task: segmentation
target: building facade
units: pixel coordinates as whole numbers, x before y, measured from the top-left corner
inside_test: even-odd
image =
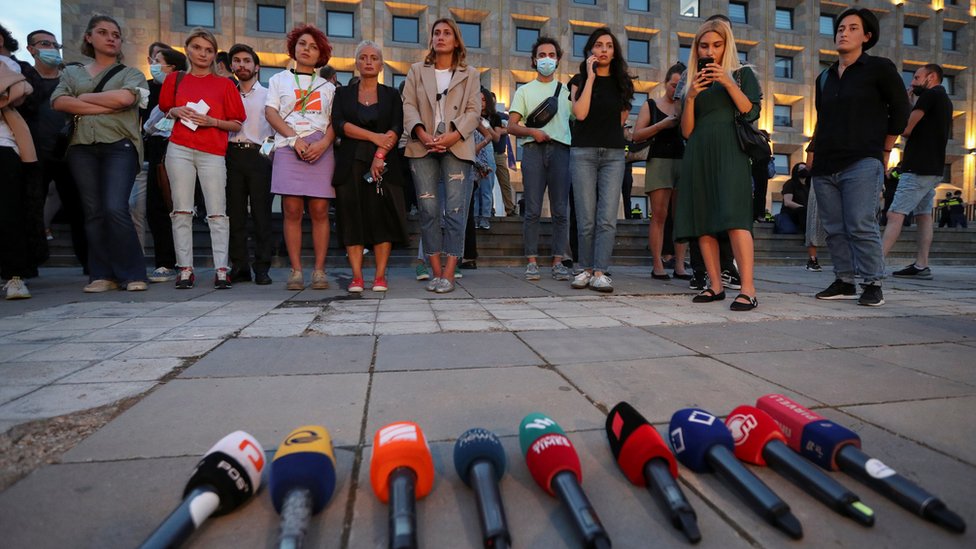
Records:
[[[468,51],[468,63],[482,69],[482,82],[506,106],[517,85],[535,78],[529,60],[531,45],[540,34],[558,38],[565,53],[557,74],[564,83],[580,68],[583,44],[593,28],[608,25],[618,37],[636,81],[634,116],[645,98],[661,95],[660,82],[671,63],[687,59],[696,29],[706,17],[720,12],[731,17],[740,59],[756,67],[765,94],[759,126],[772,134],[778,175],[770,184],[770,201],[775,198],[791,167],[802,159],[815,124],[814,87],[819,72],[835,60],[831,19],[852,3],[805,0],[468,0],[423,3],[353,0],[185,0],[137,2],[133,0],[87,0],[61,3],[66,60],[81,60],[77,50],[89,15],[102,12],[116,17],[124,26],[126,62],[147,72],[146,49],[156,40],[180,47],[190,28],[201,26],[211,28],[224,50],[239,41],[257,49],[262,61],[262,80],[289,65],[283,37],[296,23],[311,22],[326,32],[334,48],[331,64],[346,81],[354,71],[353,51],[360,40],[369,39],[383,47],[385,68],[380,80],[395,87],[404,78],[411,64],[424,58],[431,23],[439,17],[452,17],[460,23]],[[972,65],[976,60],[976,0],[864,0],[854,4],[874,10],[880,21],[882,37],[871,53],[892,59],[902,70],[907,85],[915,69],[931,61],[943,65],[947,76],[945,85],[954,104],[952,139],[948,145],[944,186],[962,190],[967,201],[976,200],[976,79]],[[640,196],[644,168],[637,166],[633,196]],[[891,161],[898,161],[898,145]]]

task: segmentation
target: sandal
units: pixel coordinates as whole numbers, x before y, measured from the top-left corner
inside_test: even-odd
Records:
[[[707,303],[715,301],[719,301],[724,300],[726,296],[724,290],[721,292],[716,294],[711,288],[706,288],[701,292],[693,298],[693,303]]]
[[[662,274],[658,274],[653,272],[651,274],[653,279],[658,280],[666,281],[671,279],[671,277],[666,273]]]
[[[758,307],[758,301],[756,297],[752,297],[745,294],[739,293],[730,305],[730,310],[735,311],[748,311]],[[748,302],[737,301],[744,298]]]

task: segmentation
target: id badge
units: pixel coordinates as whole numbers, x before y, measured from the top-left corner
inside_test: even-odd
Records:
[[[307,120],[297,120],[294,125],[294,129],[299,135],[303,134],[312,133],[312,123]]]

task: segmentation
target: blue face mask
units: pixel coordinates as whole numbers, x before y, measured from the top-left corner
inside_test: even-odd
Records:
[[[552,58],[547,57],[536,60],[536,65],[538,72],[542,75],[547,77],[552,75],[555,71],[557,66],[557,61]]]
[[[41,62],[49,66],[54,67],[60,66],[62,62],[62,57],[58,50],[52,49],[43,49],[38,51],[38,57]]]
[[[166,74],[163,72],[161,64],[151,64],[149,68],[152,76],[155,80],[162,83],[165,79]]]

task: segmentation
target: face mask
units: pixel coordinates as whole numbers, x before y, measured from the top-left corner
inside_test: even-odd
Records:
[[[165,74],[162,69],[162,64],[151,64],[150,67],[150,72],[152,76],[156,81],[161,82],[165,79]]]
[[[557,61],[554,59],[546,57],[547,58],[538,59],[536,62],[537,69],[540,74],[547,77],[552,75],[555,71],[557,66]]]
[[[912,90],[913,94],[917,97],[922,95],[927,89],[925,86],[915,85],[913,87],[912,85]]]
[[[45,49],[41,50],[38,50],[38,57],[40,61],[49,66],[56,67],[62,63],[62,57],[58,51],[54,49]]]
[[[805,168],[801,168],[803,169],[798,170],[797,175],[799,178],[804,179],[808,177],[809,175],[809,170]]]

